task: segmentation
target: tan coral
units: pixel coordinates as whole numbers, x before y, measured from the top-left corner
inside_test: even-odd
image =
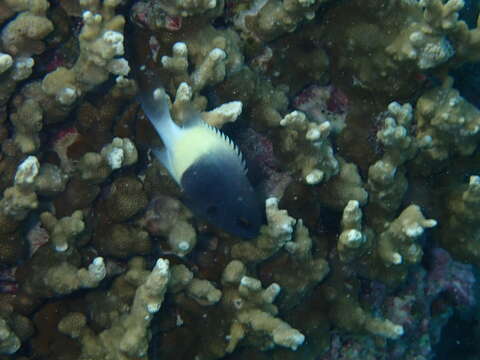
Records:
[[[276,316],[278,313],[277,307],[273,304],[281,289],[279,285],[275,283],[264,289],[259,280],[245,275],[246,271],[245,266],[240,261],[232,261],[227,266],[222,277],[224,285],[224,295],[222,299],[223,306],[232,314],[233,318],[230,329],[230,333],[227,338],[229,343],[226,348],[226,352],[230,353],[234,351],[240,341],[261,336],[260,347],[264,349],[269,349],[276,345],[283,346],[295,350],[303,343],[305,339],[304,335]]]
[[[111,73],[120,77],[127,75],[130,69],[126,60],[120,56],[124,54],[123,41],[123,28],[125,21],[122,15],[115,15],[115,9],[119,4],[120,0],[113,0],[105,1],[100,5],[99,1],[84,1],[79,2],[84,10],[82,16],[84,24],[79,36],[80,46],[80,55],[71,69],[60,67],[46,76],[42,82],[42,87],[47,95],[56,98],[59,103],[70,107],[79,96],[107,80]]]
[[[478,141],[480,138],[480,111],[460,95],[459,91],[453,88],[453,78],[447,78],[442,85],[429,90],[418,99],[415,114],[418,128],[417,133],[417,139],[427,138],[431,138],[431,144],[422,154],[421,160],[425,162],[432,161],[436,162],[445,160],[455,154],[466,156],[471,155],[477,147]]]
[[[175,294],[176,298],[179,298],[179,294],[183,292],[188,296],[193,299],[199,304],[203,306],[208,306],[213,305],[219,302],[223,293],[215,287],[213,283],[205,279],[201,279],[194,277],[194,274],[184,265],[173,265],[171,271],[171,279],[168,290],[171,293]]]
[[[233,258],[251,262],[260,262],[270,257],[283,247],[286,243],[291,241],[294,233],[294,227],[296,223],[295,219],[289,216],[286,210],[282,210],[278,208],[278,199],[274,198],[270,198],[266,200],[266,207],[267,225],[261,227],[260,235],[252,241],[248,242],[243,241],[237,243],[232,247],[231,254]]]
[[[331,144],[328,138],[331,131],[331,126],[330,122],[326,121],[322,123],[318,123],[308,120],[304,113],[297,111],[288,114],[281,120],[279,125],[283,126],[283,134],[280,146],[280,150],[285,154],[292,158],[291,165],[294,169],[301,173],[302,177],[307,184],[316,185],[328,180],[339,172],[339,167],[338,160],[335,158]]]
[[[383,126],[377,133],[377,139],[383,145],[384,153],[382,158],[369,167],[368,174],[368,182],[367,187],[369,191],[371,204],[386,212],[385,216],[393,214],[400,205],[408,186],[407,180],[405,174],[404,164],[416,156],[417,152],[421,149],[428,149],[432,143],[432,137],[427,135],[418,133],[416,137],[413,136],[413,110],[411,105],[407,103],[402,105],[396,102],[393,102],[388,105],[388,110],[379,116],[382,120]]]
[[[462,261],[471,262],[475,264],[480,264],[480,233],[478,227],[480,203],[480,176],[471,176],[467,185],[460,187],[454,187],[447,199],[447,203],[448,211],[446,224],[441,227],[440,239],[443,246]]]
[[[56,219],[54,215],[48,212],[41,213],[41,219],[43,226],[47,229],[50,234],[50,241],[54,249],[59,252],[67,251],[69,247],[74,246],[74,242],[78,235],[82,233],[85,227],[83,220],[83,211],[77,210],[69,217],[65,217],[61,219]]]
[[[37,158],[33,156],[28,156],[18,167],[15,175],[14,186],[7,188],[4,192],[3,197],[0,201],[0,206],[4,214],[15,220],[23,220],[32,209],[36,209],[38,205],[38,200],[35,191],[35,186],[34,182],[39,172],[40,167]]]
[[[90,152],[85,154],[80,160],[77,166],[77,170],[80,172],[82,180],[87,180],[94,183],[99,183],[104,181],[111,173],[111,172],[124,166],[128,166],[133,164],[137,161],[138,155],[136,148],[130,139],[114,138],[111,143],[104,146],[99,154]]]
[[[130,309],[124,308],[122,314],[116,318],[111,327],[97,335],[89,326],[84,314],[76,313],[70,313],[57,325],[60,331],[79,341],[82,346],[82,352],[79,359],[101,360],[109,357],[119,360],[135,359],[146,356],[151,335],[149,327],[154,314],[159,311],[163,301],[170,275],[168,260],[158,259],[156,264],[150,273],[142,274],[137,279],[140,283],[136,291]]]
[[[367,234],[362,231],[362,220],[363,214],[360,208],[358,201],[350,200],[344,210],[341,223],[342,231],[338,239],[337,248],[340,260],[344,262],[349,262],[365,253],[367,238]]]
[[[306,20],[312,20],[315,16],[315,12],[321,4],[327,2],[324,0],[290,0],[286,1],[270,0],[258,0],[253,2],[250,8],[241,12],[237,17],[235,24],[241,31],[245,32],[246,35],[266,41],[272,40],[283,34],[294,31],[299,24]]]
[[[411,205],[401,212],[398,218],[388,225],[386,231],[382,232],[379,237],[378,252],[384,263],[388,266],[404,264],[414,264],[420,262],[423,252],[420,244],[415,241],[424,233],[424,229],[435,227],[438,223],[432,219],[425,219],[420,209],[417,205]]]

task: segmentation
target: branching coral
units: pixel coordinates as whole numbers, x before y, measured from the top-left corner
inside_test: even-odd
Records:
[[[307,184],[314,185],[324,182],[334,175],[338,174],[339,168],[338,160],[334,157],[332,148],[328,138],[331,130],[331,124],[327,121],[319,124],[308,120],[304,113],[295,111],[285,116],[279,124],[285,129],[280,147],[281,151],[286,154],[293,154],[292,166],[298,169]]]
[[[124,166],[128,166],[133,164],[137,161],[138,155],[137,151],[133,143],[128,139],[114,138],[111,143],[103,147],[100,153],[89,152],[84,155],[79,162],[77,168],[83,180],[87,180],[94,183],[98,183],[104,181],[111,173],[111,172]]]
[[[362,230],[362,210],[360,209],[358,201],[352,200],[348,202],[348,203],[343,212],[342,221],[342,231],[338,239],[337,248],[340,260],[344,262],[349,262],[358,257],[365,251],[368,236],[365,231]]]
[[[181,291],[183,291],[191,298],[201,305],[207,306],[216,304],[221,300],[222,292],[213,285],[210,281],[203,279],[195,278],[192,272],[184,265],[174,265],[171,270],[171,282],[170,280],[168,291],[178,296]]]
[[[60,331],[79,341],[84,347],[79,359],[102,359],[106,357],[118,359],[133,359],[147,356],[148,342],[151,336],[149,326],[154,314],[158,312],[162,305],[170,276],[168,260],[159,259],[150,273],[142,269],[131,269],[135,274],[130,274],[131,281],[138,281],[139,285],[135,292],[133,302],[129,310],[124,309],[123,313],[117,317],[110,328],[97,335],[88,325],[88,321],[83,313],[71,313],[64,317],[58,325]]]
[[[226,351],[230,353],[235,349],[240,341],[245,338],[258,336],[263,337],[262,334],[267,335],[267,339],[263,339],[261,347],[265,349],[269,349],[275,345],[285,346],[294,350],[303,343],[305,339],[304,335],[280,319],[276,317],[278,311],[276,307],[273,303],[281,289],[279,285],[274,283],[265,289],[262,288],[262,284],[259,280],[245,275],[246,271],[245,266],[240,261],[232,261],[226,267],[222,277],[225,288],[222,302],[224,307],[234,314],[234,319],[231,326]]]
[[[448,159],[451,155],[458,154],[464,156],[472,154],[476,150],[480,133],[480,113],[478,109],[461,96],[457,90],[452,88],[453,82],[453,78],[447,78],[442,85],[426,92],[418,99],[416,107],[415,116],[418,125],[417,138],[427,138],[431,139],[431,145],[422,155],[426,157],[425,161],[432,160],[436,162]]]
[[[379,241],[379,254],[384,263],[388,266],[392,265],[409,264],[414,264],[420,262],[423,252],[420,245],[414,242],[424,233],[424,229],[435,227],[438,223],[432,219],[425,219],[418,206],[411,205],[403,210],[399,217],[387,226],[386,230],[380,234]]]
[[[381,115],[383,124],[383,128],[377,132],[377,139],[384,147],[384,156],[369,168],[368,188],[370,191],[370,199],[372,203],[388,213],[396,211],[400,205],[408,186],[402,165],[407,161],[413,158],[420,147],[428,147],[431,143],[431,137],[424,135],[419,135],[416,140],[410,133],[412,128],[413,114],[412,106],[409,104],[400,105],[399,103],[394,102],[389,104],[387,112]]]
[[[53,29],[53,23],[46,17],[46,12],[49,6],[49,2],[45,0],[29,2],[23,1],[16,4],[12,1],[6,6],[11,5],[10,9],[19,12],[14,20],[10,21],[1,31],[1,45],[6,52],[13,56],[29,56],[33,54],[41,54],[44,50],[44,45],[42,41]]]
[[[238,28],[248,36],[268,41],[288,32],[292,32],[303,20],[312,20],[315,16],[315,12],[320,5],[327,1],[323,0],[290,0],[286,1],[270,0],[262,0],[260,1],[253,1],[250,8],[240,12],[237,16],[235,23]]]
[[[237,259],[250,262],[257,262],[265,260],[274,254],[283,247],[286,243],[291,241],[293,236],[296,220],[288,215],[287,211],[278,209],[278,199],[274,198],[268,198],[266,202],[267,225],[262,227],[259,236],[251,242],[240,242],[235,244],[232,249],[232,256]]]
[[[480,233],[477,225],[479,220],[480,194],[480,176],[471,176],[468,185],[459,188],[451,192],[448,197],[447,207],[450,211],[446,223],[442,225],[441,232],[441,238],[442,244],[461,260],[471,262],[475,264],[480,264]]]
[[[47,212],[41,214],[41,219],[43,226],[50,232],[50,242],[55,250],[61,252],[68,250],[68,248],[72,246],[76,238],[84,229],[83,215],[81,211],[76,211],[70,217],[66,217],[58,220],[51,213]]]
[[[123,39],[123,28],[125,21],[122,15],[115,15],[115,9],[119,4],[120,0],[107,0],[100,5],[98,0],[84,0],[80,2],[84,9],[82,16],[84,25],[79,36],[80,54],[72,69],[60,67],[46,76],[42,83],[42,88],[47,95],[55,97],[60,103],[67,106],[73,103],[80,95],[107,80],[110,73],[119,76],[124,76],[128,74],[130,69],[126,60],[120,57],[124,54]]]
[[[223,357],[340,359],[349,357],[430,358],[440,330],[458,304],[472,306],[473,269],[455,262],[444,250],[434,248],[438,241],[459,260],[479,263],[478,214],[480,179],[473,175],[467,185],[459,177],[476,173],[479,117],[474,98],[454,89],[451,69],[478,58],[478,30],[464,14],[462,0],[358,0],[344,1],[308,0],[146,0],[130,3],[120,0],[6,0],[0,3],[0,174],[0,354],[9,356],[19,350],[22,357],[101,359],[175,358],[216,360]],[[153,94],[167,98],[174,120],[182,125],[193,107],[209,125],[223,128],[246,156],[250,181],[266,200],[266,222],[257,238],[246,241],[234,238],[192,215],[181,202],[182,191],[154,165],[148,146],[152,131],[134,98],[138,90],[148,92],[151,85],[164,87]],[[424,176],[442,169],[438,183]],[[138,82],[125,78],[133,68]],[[124,40],[128,40],[128,60],[124,56]],[[27,316],[35,321],[36,334]]]

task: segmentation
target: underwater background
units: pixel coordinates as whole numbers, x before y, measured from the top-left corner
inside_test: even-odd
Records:
[[[478,273],[480,257],[480,1],[471,0],[0,0],[0,360],[126,360],[141,359],[212,360],[216,359],[283,360],[480,359],[480,323]],[[220,166],[212,177],[195,170],[188,183],[197,188],[196,207],[185,186],[155,156],[164,145],[139,103],[144,94],[152,94],[158,106],[168,106],[175,122],[185,130],[198,123],[223,140],[247,172],[233,172],[229,166]],[[247,177],[262,213],[244,212],[231,227],[220,221],[241,213],[233,203],[240,178]],[[195,148],[212,155],[201,135],[179,152],[190,159]],[[262,225],[248,233],[234,230],[251,224],[250,217]],[[203,201],[216,199],[218,207],[196,211]]]

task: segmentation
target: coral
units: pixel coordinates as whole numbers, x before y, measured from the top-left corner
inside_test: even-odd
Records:
[[[337,160],[333,154],[333,150],[330,142],[328,138],[331,131],[331,124],[327,121],[320,123],[309,121],[303,113],[298,111],[287,114],[279,123],[284,128],[283,135],[280,146],[280,151],[293,159],[290,165],[300,172],[305,182],[311,185],[316,185],[325,181],[339,172],[339,165]]]
[[[19,146],[23,153],[32,153],[37,150],[40,144],[39,133],[42,129],[43,125],[43,115],[41,107],[39,103],[32,99],[26,99],[20,104],[20,98],[16,98],[15,104],[19,103],[17,111],[12,113],[10,119],[15,128],[15,135],[14,139],[16,144]]]
[[[83,220],[83,215],[79,209],[69,217],[65,217],[59,220],[56,219],[54,215],[48,212],[45,212],[40,215],[42,224],[50,234],[50,240],[51,244],[56,251],[63,252],[73,245],[76,237],[83,232],[85,226]]]
[[[263,289],[260,280],[245,275],[246,271],[245,266],[239,261],[234,260],[227,265],[222,276],[222,281],[225,286],[224,293],[222,300],[223,306],[229,309],[229,311],[234,313],[234,319],[231,324],[226,351],[230,353],[237,347],[239,342],[250,337],[262,336],[260,348],[268,349],[276,345],[284,346],[294,350],[304,343],[305,337],[299,331],[291,327],[282,320],[276,317],[278,311],[276,307],[273,303],[281,289],[278,284],[273,283],[267,288]]]
[[[133,255],[142,255],[147,254],[151,251],[152,247],[150,238],[147,232],[131,225],[119,224],[109,225],[105,224],[101,229],[98,229],[94,235],[93,241],[100,254],[107,256],[112,256],[118,258],[127,258]]]
[[[82,156],[82,157],[78,163],[77,169],[80,173],[81,179],[94,183],[99,183],[104,181],[111,173],[113,171],[122,167],[132,165],[137,161],[138,155],[137,151],[132,141],[128,139],[114,138],[111,143],[103,147],[100,153],[89,152]]]
[[[133,177],[125,177],[118,177],[111,185],[108,192],[105,196],[103,202],[99,204],[99,211],[112,221],[115,222],[122,222],[129,219],[144,209],[147,205],[147,197],[143,189],[143,184],[137,179]],[[114,152],[121,149],[114,148]],[[121,166],[121,158],[118,166]],[[112,169],[116,167],[113,165]]]
[[[392,222],[386,226],[386,230],[379,235],[378,252],[380,257],[386,266],[399,266],[404,265],[420,263],[423,253],[421,246],[415,242],[424,232],[424,229],[435,227],[438,221],[431,219],[425,219],[419,207],[415,205],[410,205]]]
[[[458,187],[449,194],[446,205],[449,211],[446,222],[442,224],[440,237],[442,245],[461,261],[467,261],[476,264],[480,264],[480,233],[477,225],[479,220],[480,192],[480,176],[471,176],[467,185],[462,187]]]
[[[117,359],[131,359],[145,357],[148,349],[148,342],[151,336],[149,326],[154,314],[158,312],[162,305],[170,276],[168,260],[159,259],[150,273],[141,274],[138,280],[139,285],[135,292],[135,296],[129,310],[124,309],[122,314],[117,316],[111,327],[97,335],[88,325],[88,320],[83,313],[70,313],[59,322],[58,327],[61,332],[79,341],[82,345],[82,352],[79,359],[103,359],[108,356]],[[133,269],[130,271],[137,271],[141,269]]]
[[[454,55],[455,51],[454,47],[446,36],[449,32],[451,28],[455,26],[458,16],[458,12],[463,6],[463,1],[451,0],[443,4],[439,1],[433,0],[428,0],[417,4],[413,3],[409,4],[410,15],[402,26],[402,30],[386,49],[387,53],[393,56],[396,61],[405,61],[414,62],[418,68],[423,70],[432,68],[446,62]]]
[[[195,230],[189,222],[183,221],[176,221],[172,228],[170,230],[168,234],[168,243],[172,252],[180,256],[183,256],[191,252],[194,248],[197,241],[197,235]]]
[[[0,318],[0,354],[13,354],[19,349],[21,344],[20,339],[16,335],[9,327],[4,319]]]
[[[216,0],[191,0],[187,1],[171,0],[165,0],[159,2],[158,6],[170,15],[180,15],[184,17],[200,14],[204,12],[212,9],[218,6]],[[218,3],[221,4],[220,0]]]
[[[295,227],[295,234],[293,239],[284,245],[286,252],[283,256],[279,255],[278,261],[285,261],[285,266],[278,266],[278,270],[272,271],[271,275],[271,279],[280,285],[282,289],[282,296],[279,301],[279,305],[282,309],[287,308],[291,308],[299,304],[305,297],[309,296],[314,288],[326,277],[330,269],[327,261],[318,254],[314,255],[313,242],[308,230],[303,223],[302,220],[298,220]]]
[[[253,1],[250,8],[240,12],[237,15],[235,23],[236,27],[249,36],[254,38],[258,38],[265,41],[269,41],[285,33],[294,31],[298,25],[304,20],[312,20],[315,16],[315,12],[320,5],[326,0],[294,0],[288,1],[266,0],[261,1]]]
[[[185,291],[186,295],[193,299],[202,306],[214,305],[220,301],[222,294],[220,290],[218,290],[209,280],[195,278],[192,272],[184,265],[174,265],[171,270],[171,279],[168,286],[168,291],[175,294],[177,298],[181,291]]]
[[[240,115],[242,110],[242,103],[238,101],[235,101],[226,103],[209,111],[201,112],[201,118],[211,126],[220,127],[227,123],[235,122]],[[186,83],[182,81],[178,87],[175,98],[175,100],[172,105],[172,109],[176,120],[181,122],[185,121],[185,115],[191,105],[193,93],[193,89]]]
[[[153,30],[164,29],[171,31],[177,31],[182,28],[183,18],[196,16],[209,17],[213,17],[219,15],[224,6],[224,1],[210,0],[189,0],[185,1],[179,0],[167,0],[157,1],[147,0],[135,3],[131,13],[131,18],[141,26],[145,26]]]
[[[366,247],[365,244],[367,241],[368,237],[366,233],[362,231],[362,211],[359,202],[355,200],[350,200],[344,209],[341,223],[342,227],[342,231],[338,239],[337,249],[340,260],[344,262],[349,262],[358,257],[363,253]]]
[[[41,246],[34,254],[28,263],[23,264],[17,271],[17,275],[22,279],[20,289],[21,296],[27,296],[33,302],[38,299],[55,296],[70,294],[82,288],[95,288],[106,277],[106,267],[103,258],[99,257],[94,258],[88,265],[88,267],[82,267],[79,258],[79,254],[73,246],[62,252],[57,251],[49,246]]]
[[[98,1],[81,1],[80,4],[85,8],[82,17],[84,24],[79,35],[80,54],[72,68],[59,67],[44,78],[42,82],[42,87],[46,94],[56,98],[59,103],[68,106],[74,103],[81,94],[106,81],[109,75],[126,76],[130,70],[126,60],[120,57],[124,54],[123,42],[124,38],[122,33],[125,20],[121,15],[115,15],[115,9],[119,4],[120,0],[107,0],[100,5]]]
[[[21,235],[18,231],[7,232],[3,233],[3,230],[0,234],[0,267],[7,267],[16,265],[20,261],[26,257],[27,251],[25,242]]]
[[[332,126],[332,131],[337,134],[341,132],[345,126],[345,122],[348,112],[348,98],[340,89],[336,88],[332,85],[324,86],[312,85],[302,90],[295,98],[292,105],[298,110],[306,114],[308,118],[315,122],[322,123],[328,121]]]
[[[413,111],[410,104],[401,105],[397,102],[393,102],[388,105],[388,111],[380,115],[384,126],[377,133],[377,138],[384,148],[384,154],[382,158],[370,166],[368,173],[368,182],[367,187],[369,191],[371,204],[380,208],[390,214],[396,211],[400,205],[408,186],[404,168],[400,167],[407,161],[413,158],[420,147],[428,147],[431,143],[431,137],[427,136],[420,136],[416,139],[410,135],[413,118]]]
[[[188,50],[186,44],[181,42],[175,44],[173,47],[173,57],[163,56],[161,60],[163,67],[181,79],[188,79],[191,84],[193,91],[197,91],[209,85],[214,85],[224,79],[225,75],[225,65],[224,61],[227,55],[224,50],[217,48],[211,50],[203,61],[196,67],[194,72],[190,76],[188,73]]]
[[[37,208],[38,204],[37,196],[35,192],[35,187],[34,182],[39,172],[40,165],[37,158],[33,156],[29,156],[18,166],[14,181],[14,186],[9,188],[4,191],[3,197],[0,201],[0,206],[4,214],[16,220],[23,220],[28,214],[30,210]]]
[[[43,196],[47,196],[52,197],[64,191],[68,177],[59,167],[53,164],[47,163],[43,163],[40,168],[38,174],[35,179],[35,189],[36,193]]]
[[[26,317],[15,312],[11,303],[13,299],[7,295],[0,294],[0,304],[1,302],[0,311],[0,355],[10,355],[15,353],[20,347],[22,343],[32,336],[35,330],[31,321]]]
[[[46,15],[46,11],[49,6],[48,1],[39,1],[36,6],[28,11],[24,11],[20,13],[1,30],[1,45],[5,51],[14,56],[29,56],[33,54],[37,55],[43,52],[45,47],[42,41],[53,29],[53,25]]]
[[[106,270],[103,258],[97,256],[87,268],[78,269],[66,262],[61,263],[57,266],[51,268],[46,272],[44,280],[44,285],[53,292],[60,295],[68,294],[82,288],[92,288],[97,286],[106,277]]]
[[[175,254],[183,256],[189,253],[193,250],[197,240],[197,234],[190,222],[192,215],[178,200],[167,196],[159,195],[152,199],[144,215],[138,220],[138,224],[152,235],[166,237],[168,241],[169,250]]]
[[[266,200],[266,207],[267,225],[262,226],[259,236],[250,242],[237,242],[232,248],[231,253],[233,258],[251,262],[259,262],[267,259],[281,249],[284,245],[292,240],[296,220],[288,215],[287,211],[278,209],[278,199],[274,198],[270,198]]]
[[[477,80],[469,62],[479,60],[478,3],[459,0],[238,0],[61,0],[0,0],[0,357],[66,359],[297,359],[432,359],[449,346],[446,334],[474,311],[478,291],[473,266],[480,264],[478,151],[480,120],[475,95],[469,90]],[[183,193],[148,150],[162,145],[134,97],[161,86],[156,96],[165,97],[175,121],[183,126],[193,109],[210,125],[223,129],[244,154],[250,182],[265,205],[265,221],[257,238],[244,242],[197,218],[182,203]],[[455,348],[479,339],[476,333],[463,325]],[[447,348],[444,358],[454,356]]]
[[[353,163],[347,163],[344,159],[339,156],[336,156],[339,164],[339,173],[324,184],[322,186],[319,196],[323,204],[337,210],[343,209],[350,201],[355,200],[362,206],[366,204],[370,195],[366,190],[358,171],[357,166]]]
[[[13,61],[12,57],[8,54],[2,53],[0,53],[0,74],[4,73],[6,71],[13,65]]]
[[[447,78],[441,86],[433,88],[425,93],[418,99],[415,112],[415,116],[417,123],[417,139],[430,138],[431,142],[430,147],[423,152],[421,160],[437,162],[443,161],[454,155],[460,155],[464,156],[471,155],[477,147],[478,140],[480,135],[479,110],[462,97],[456,89],[452,88],[453,82],[453,78]]]

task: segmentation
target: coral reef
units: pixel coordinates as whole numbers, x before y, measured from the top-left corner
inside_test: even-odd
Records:
[[[480,120],[477,96],[470,91],[478,81],[475,62],[479,62],[479,5],[468,0],[240,0],[3,0],[0,9],[0,360],[61,359],[174,359],[185,360],[246,359],[416,359],[453,358],[461,344],[465,360],[479,357],[467,344],[478,344],[479,332],[462,320],[478,312],[478,267],[480,263],[480,164],[479,160]],[[155,159],[152,150],[162,145],[140,108],[135,96],[159,88],[155,97],[164,97],[175,122],[185,127],[193,109],[211,126],[221,129],[244,154],[248,177],[264,207],[264,222],[257,238],[243,240],[192,214],[181,188]],[[451,328],[459,329],[460,344],[452,345]],[[249,226],[241,217],[238,225]]]

